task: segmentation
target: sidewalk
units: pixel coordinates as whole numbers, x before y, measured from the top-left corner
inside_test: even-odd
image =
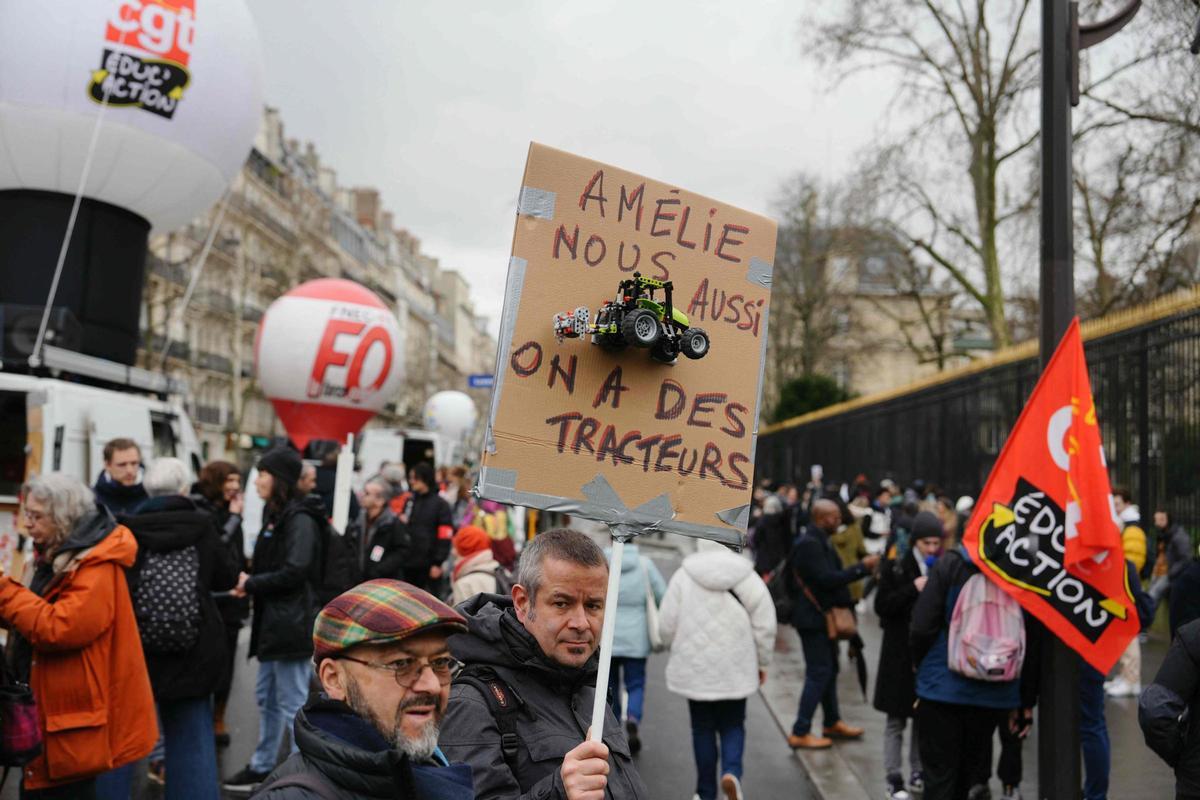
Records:
[[[872,608],[860,615],[860,632],[865,643],[869,677],[866,699],[858,685],[854,665],[842,654],[838,682],[840,710],[847,721],[867,729],[862,741],[840,742],[826,751],[795,751],[820,796],[826,800],[873,800],[884,796],[885,778],[882,763],[882,746],[885,717],[871,706],[883,632]],[[1137,723],[1137,698],[1107,699],[1105,706],[1112,749],[1112,763],[1109,797],[1118,800],[1174,797],[1174,776],[1171,770],[1146,747]],[[804,663],[798,635],[790,625],[780,625],[776,643],[775,660],[761,693],[784,736],[792,729],[804,676]],[[1142,683],[1151,682],[1168,648],[1164,636],[1152,636],[1148,643],[1142,645]],[[1024,779],[1021,786],[1026,797],[1036,797],[1038,728],[1036,724],[1024,748]],[[1001,796],[998,781],[992,780],[993,798]],[[994,748],[994,758],[999,759],[998,738]],[[822,723],[818,709],[817,724]],[[907,734],[905,756],[907,764]]]

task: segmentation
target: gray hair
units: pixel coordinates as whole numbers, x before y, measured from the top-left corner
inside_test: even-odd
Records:
[[[524,587],[532,604],[543,581],[544,561],[548,558],[556,558],[582,567],[603,567],[607,570],[608,564],[603,551],[592,539],[577,530],[558,528],[538,535],[523,548],[518,567],[517,583]]]
[[[152,497],[181,494],[186,494],[191,484],[191,477],[187,466],[179,459],[171,457],[164,457],[153,460],[147,470],[143,479],[143,485],[148,495]]]
[[[24,498],[33,499],[44,506],[56,529],[55,543],[61,542],[76,526],[84,517],[96,510],[95,499],[92,491],[77,479],[61,472],[55,472],[31,478],[24,486],[22,491]]]
[[[397,465],[388,465],[381,470],[378,477],[380,477],[389,484],[389,492],[398,494],[404,485],[407,476],[403,466]]]
[[[376,485],[382,490],[382,494],[385,500],[390,500],[394,492],[394,487],[386,478],[381,475],[377,475],[370,478],[365,482],[364,487],[368,485]]]

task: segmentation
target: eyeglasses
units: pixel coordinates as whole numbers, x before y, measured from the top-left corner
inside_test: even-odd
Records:
[[[412,687],[420,678],[426,668],[431,669],[441,685],[449,685],[454,677],[462,667],[462,663],[450,656],[440,656],[432,658],[402,658],[386,663],[370,662],[341,654],[338,659],[351,661],[376,669],[391,671],[398,685],[407,689]]]
[[[36,523],[48,517],[48,514],[30,509],[27,507],[23,509],[23,514],[26,519],[33,523]]]

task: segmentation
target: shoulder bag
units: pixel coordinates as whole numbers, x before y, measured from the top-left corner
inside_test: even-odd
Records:
[[[798,574],[794,576],[807,599],[824,615],[828,637],[832,640],[848,640],[857,635],[857,625],[852,609],[837,606],[826,609],[822,607],[805,583]]]

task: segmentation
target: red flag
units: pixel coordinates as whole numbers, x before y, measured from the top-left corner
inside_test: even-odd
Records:
[[[1106,674],[1141,628],[1127,581],[1120,526],[1114,508],[1077,318],[1060,343],[1009,436],[967,526],[963,541],[974,562],[986,575],[1099,671]]]

